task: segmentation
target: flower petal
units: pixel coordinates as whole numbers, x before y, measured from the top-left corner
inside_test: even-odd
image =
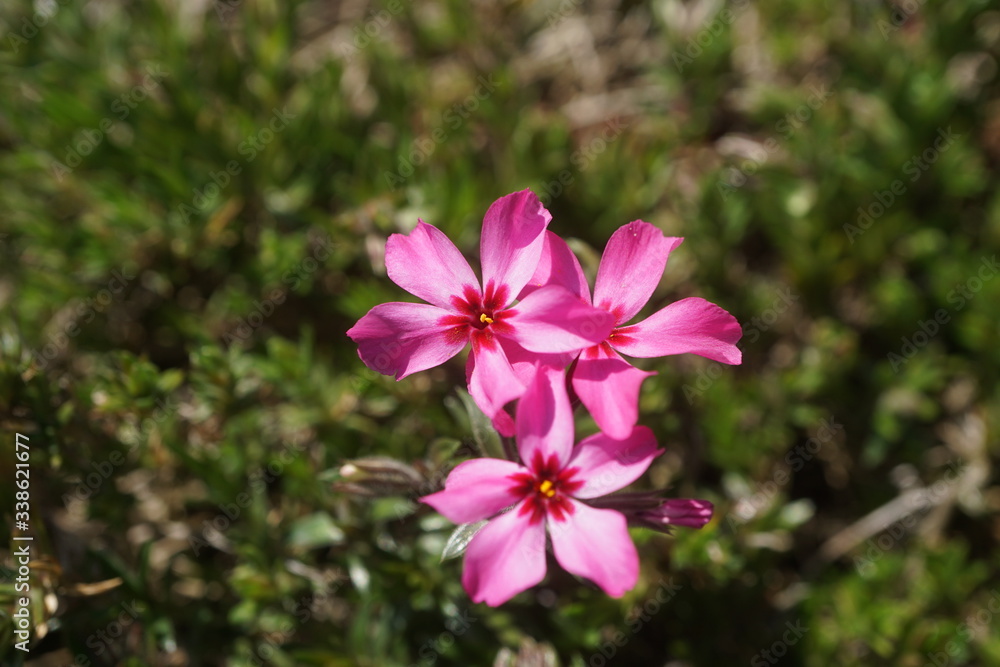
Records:
[[[505,409],[501,409],[492,417],[491,422],[494,429],[503,437],[512,437],[516,433],[514,420],[510,413]]]
[[[481,241],[481,259],[484,291],[489,293],[493,289],[499,292],[504,285],[508,289],[506,302],[496,306],[502,308],[510,304],[535,272],[544,245],[544,232],[551,219],[551,215],[544,207],[534,193],[527,189],[500,198],[488,209],[483,223]]]
[[[505,311],[510,315],[506,321],[514,330],[509,336],[528,351],[547,353],[575,352],[604,341],[611,333],[614,323],[614,317],[606,311],[587,305],[565,288],[557,285],[551,285],[539,289],[527,296],[514,307]]]
[[[590,304],[590,291],[586,278],[579,261],[566,242],[553,232],[547,230],[545,234],[545,240],[539,262],[534,274],[517,297],[521,299],[541,287],[551,284],[563,286],[586,303]]]
[[[512,491],[517,486],[508,476],[520,472],[525,472],[525,468],[514,462],[489,458],[466,460],[451,471],[446,481],[444,490],[421,498],[420,501],[429,505],[450,520],[458,524],[479,521],[490,517],[498,512],[522,499],[522,496]]]
[[[503,427],[504,423],[503,417],[499,416],[505,404],[520,397],[525,392],[525,385],[518,380],[496,337],[476,333],[472,339],[473,345],[467,366],[467,376],[469,392],[480,409],[493,420],[495,426]],[[509,431],[505,433],[502,429],[501,435],[512,435]]]
[[[459,353],[469,340],[465,331],[447,323],[449,312],[432,305],[425,304],[393,302],[375,306],[346,333],[359,346],[358,355],[370,369],[386,375],[394,375],[397,381],[413,373],[437,366]]]
[[[386,243],[385,259],[388,275],[396,284],[410,293],[440,307],[452,309],[452,297],[462,295],[465,287],[472,286],[478,294],[480,290],[478,279],[461,253],[445,234],[432,225],[418,221],[418,225],[409,235],[391,234]]]
[[[518,379],[526,386],[530,384],[534,378],[538,366],[548,366],[564,370],[577,356],[577,352],[559,353],[546,353],[532,352],[525,349],[517,343],[509,339],[500,338],[500,343]]]
[[[735,318],[722,308],[703,299],[693,297],[680,300],[667,306],[639,323],[616,329],[609,341],[613,348],[628,356],[644,358],[686,353],[693,353],[725,364],[741,364],[741,350],[734,345],[742,335],[741,327]]]
[[[661,278],[669,255],[684,239],[677,237],[665,237],[662,231],[651,224],[638,220],[623,226],[614,232],[604,251],[598,271],[594,291],[593,304],[614,314],[618,325],[630,321],[650,299]]]
[[[565,375],[562,369],[539,366],[533,380],[518,403],[516,414],[517,442],[521,458],[526,466],[531,467],[540,455],[542,462],[554,455],[561,469],[572,453],[574,434],[573,415],[565,385]]]
[[[580,468],[574,477],[583,481],[583,486],[573,493],[575,497],[585,499],[600,497],[621,489],[635,481],[647,470],[653,459],[664,452],[658,447],[654,434],[646,426],[636,426],[625,439],[614,439],[603,433],[594,434],[579,443],[566,468]]]
[[[603,432],[616,439],[626,438],[631,434],[638,417],[638,404],[640,388],[644,379],[655,374],[635,368],[608,346],[603,344],[584,351],[580,356],[572,372],[571,379],[573,389]]]
[[[519,505],[490,521],[471,541],[466,552],[462,580],[464,587],[474,602],[484,602],[492,607],[502,604],[517,594],[541,582],[546,572],[545,544],[545,522],[532,522],[528,516],[519,516]]]
[[[561,369],[565,368],[575,359],[576,353],[553,353],[549,354],[529,352],[516,343],[508,339],[497,338],[501,345],[518,381],[526,387],[533,381],[537,365],[549,366]],[[506,410],[500,410],[493,416],[492,421],[494,427],[503,437],[512,437],[515,433],[514,419]]]
[[[570,501],[573,511],[565,514],[563,520],[555,520],[550,516],[548,521],[555,557],[562,567],[571,573],[591,580],[612,597],[619,597],[632,588],[637,582],[639,567],[638,555],[627,529],[626,517],[614,510],[593,508],[577,501]]]

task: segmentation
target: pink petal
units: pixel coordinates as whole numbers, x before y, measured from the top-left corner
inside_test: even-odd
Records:
[[[619,597],[632,588],[637,581],[639,568],[638,554],[628,532],[626,517],[614,510],[593,508],[577,501],[570,501],[574,511],[565,515],[561,521],[549,517],[548,521],[555,557],[562,567],[571,573],[591,580],[612,597]]]
[[[595,284],[593,304],[611,312],[616,316],[616,324],[620,325],[631,320],[649,300],[660,281],[669,255],[684,239],[677,237],[665,237],[661,231],[651,224],[638,220],[625,225],[614,232],[603,253]]]
[[[501,345],[517,377],[525,386],[529,385],[535,376],[537,366],[548,366],[564,370],[577,356],[577,352],[561,353],[541,353],[528,351],[515,342],[509,339],[500,339]]]
[[[491,335],[473,334],[473,347],[467,365],[467,377],[470,394],[480,409],[497,424],[503,425],[503,416],[498,416],[503,410],[505,404],[520,397],[524,392],[526,386],[518,380],[497,339]],[[500,432],[505,436],[511,433]]]
[[[508,289],[506,302],[496,306],[502,308],[510,304],[535,272],[544,245],[544,232],[552,217],[541,203],[536,195],[528,189],[499,198],[488,210],[483,223],[481,241],[481,259],[484,291],[489,292],[492,285],[498,292],[504,285]]]
[[[450,520],[459,524],[479,521],[490,517],[523,498],[511,490],[517,487],[508,477],[513,474],[526,471],[520,464],[509,461],[487,458],[467,460],[454,468],[446,479],[445,490],[419,498],[421,502],[429,505]]]
[[[693,353],[725,364],[741,364],[741,352],[735,345],[742,335],[741,327],[733,316],[718,306],[700,298],[693,297],[680,300],[662,309],[639,323],[616,329],[609,341],[614,348],[625,355],[644,358],[686,353]]]
[[[545,234],[545,240],[539,262],[534,274],[521,292],[518,298],[521,299],[541,287],[551,284],[563,286],[586,303],[590,304],[590,292],[586,278],[579,261],[564,240],[548,229]]]
[[[495,430],[503,437],[511,437],[515,435],[516,430],[513,418],[506,409],[501,409],[492,417],[491,422]]]
[[[519,516],[520,505],[490,521],[471,541],[466,551],[462,581],[464,587],[474,602],[484,602],[492,607],[502,604],[517,594],[541,582],[546,572],[545,546],[546,542],[544,522],[532,522],[528,516]]]
[[[540,456],[543,462],[554,456],[561,467],[569,458],[572,451],[574,435],[573,415],[565,385],[565,373],[560,369],[540,366],[533,380],[518,403],[516,415],[517,439],[520,456],[525,465],[531,467]]]
[[[386,375],[393,375],[399,380],[413,373],[437,366],[459,353],[468,342],[468,334],[445,322],[451,313],[435,306],[426,304],[392,302],[375,306],[346,333],[359,346],[358,355],[370,369]]]
[[[650,429],[644,426],[636,426],[626,439],[614,439],[603,433],[597,433],[581,441],[578,445],[566,467],[580,469],[573,478],[583,482],[583,486],[573,493],[575,497],[585,499],[600,497],[621,489],[635,481],[647,470],[653,459],[664,452],[658,447],[655,437]]]
[[[551,285],[536,290],[507,311],[509,317],[506,321],[514,328],[510,337],[528,351],[548,353],[575,352],[604,341],[611,333],[615,320],[608,312],[585,304],[564,287]]]
[[[400,287],[432,304],[449,309],[453,308],[451,300],[453,296],[462,296],[465,286],[472,286],[476,292],[480,292],[479,282],[465,258],[445,234],[432,225],[419,221],[417,226],[409,235],[391,234],[386,244],[385,261],[389,277]]]
[[[571,380],[573,389],[597,423],[601,430],[613,438],[621,439],[630,435],[638,417],[638,404],[640,388],[645,378],[656,374],[636,369],[607,345],[602,344],[584,351],[580,356],[572,372]]]
[[[566,368],[575,358],[576,353],[553,353],[549,354],[529,352],[516,343],[508,339],[498,338],[501,345],[518,381],[526,387],[531,383],[535,376],[537,365],[548,366],[560,369]],[[503,437],[512,437],[515,433],[514,420],[506,410],[501,410],[493,416],[492,421],[494,427]]]

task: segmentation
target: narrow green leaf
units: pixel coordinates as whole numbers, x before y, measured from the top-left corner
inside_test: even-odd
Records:
[[[458,525],[449,538],[443,550],[441,558],[441,562],[463,555],[473,537],[488,523],[487,519],[477,522]]]

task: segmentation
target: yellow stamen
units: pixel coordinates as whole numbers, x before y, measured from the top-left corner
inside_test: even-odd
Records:
[[[539,486],[539,491],[547,497],[552,498],[555,494],[552,482],[548,480],[544,480]]]
[[[495,321],[493,319],[489,317],[484,313],[482,313],[480,317],[480,322],[483,323],[487,324],[491,324]]]

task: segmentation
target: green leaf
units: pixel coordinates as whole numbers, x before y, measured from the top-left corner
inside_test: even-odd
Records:
[[[499,433],[493,427],[491,421],[478,407],[469,393],[462,389],[457,389],[456,393],[463,407],[473,439],[477,447],[484,455],[496,458],[505,458]],[[452,400],[448,400],[447,405],[457,417],[458,411]]]
[[[330,515],[324,512],[317,512],[299,519],[292,525],[287,543],[293,547],[300,547],[310,549],[325,546],[340,544],[344,542],[345,536],[343,532],[334,522]]]
[[[443,550],[441,558],[441,562],[463,555],[473,537],[488,523],[487,519],[477,522],[458,525],[449,538]]]

